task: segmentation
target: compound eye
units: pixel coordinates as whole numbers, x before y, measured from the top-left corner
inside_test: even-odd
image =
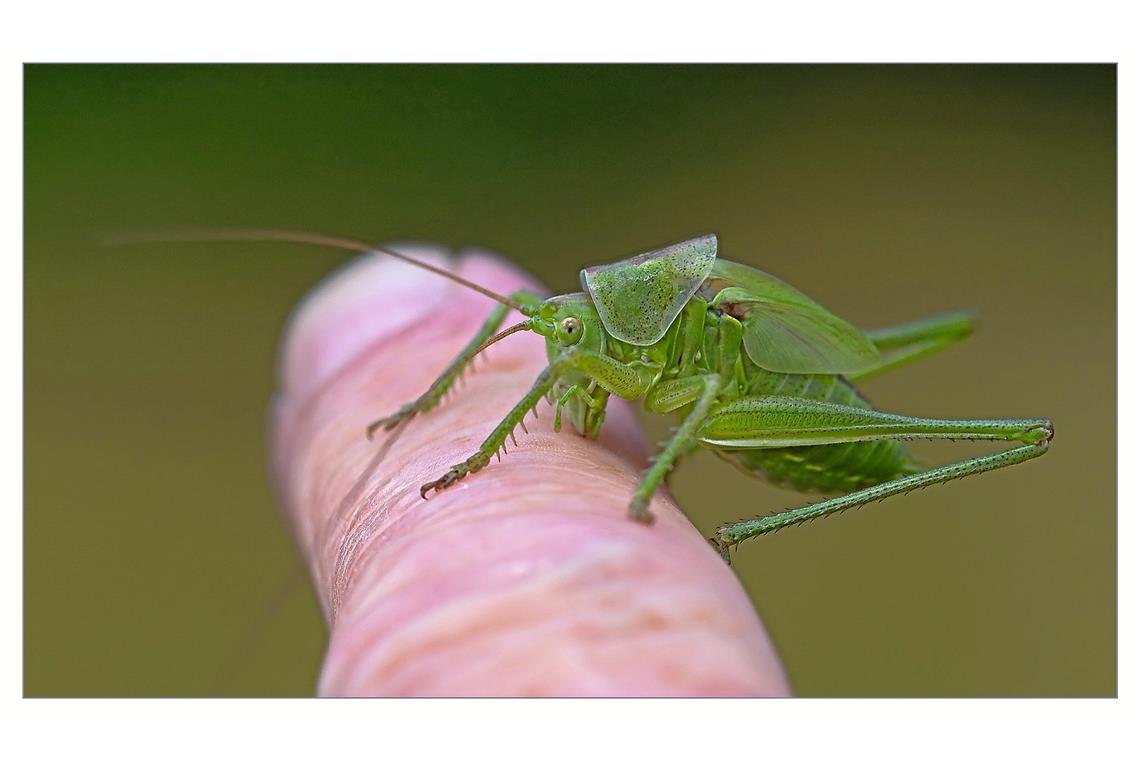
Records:
[[[571,345],[578,342],[582,333],[582,326],[580,320],[575,317],[567,317],[560,322],[560,340],[566,345]]]

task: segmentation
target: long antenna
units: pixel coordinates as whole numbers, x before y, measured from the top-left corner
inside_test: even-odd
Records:
[[[161,232],[117,235],[106,239],[110,243],[212,242],[237,242],[242,241],[265,242],[288,242],[309,244],[367,253],[385,254],[443,277],[484,295],[529,317],[534,312],[532,308],[501,295],[448,271],[393,250],[373,245],[354,239],[273,228],[208,228],[195,230],[177,230]]]

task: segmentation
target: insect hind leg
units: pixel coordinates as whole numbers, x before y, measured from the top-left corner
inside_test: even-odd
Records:
[[[866,412],[868,419],[861,425],[849,425],[846,431],[832,427],[827,433],[828,438],[858,438],[868,435],[868,422],[877,417],[883,425],[876,437],[899,438],[921,437],[956,439],[980,439],[1015,441],[1023,444],[1014,448],[929,469],[857,490],[850,493],[771,515],[732,522],[717,529],[716,534],[710,541],[727,561],[730,548],[745,540],[787,527],[871,503],[931,485],[1010,466],[1036,458],[1046,453],[1054,433],[1052,421],[1044,419],[1016,420],[936,421]],[[824,416],[828,410],[821,406],[812,410]],[[836,416],[844,411],[840,406],[831,413]],[[886,432],[887,422],[895,428]]]

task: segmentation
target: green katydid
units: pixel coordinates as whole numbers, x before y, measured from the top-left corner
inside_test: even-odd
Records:
[[[582,436],[596,437],[603,426],[608,398],[641,399],[650,413],[678,415],[679,424],[643,475],[629,503],[629,518],[651,524],[650,498],[680,458],[695,449],[708,448],[746,473],[801,491],[839,492],[843,494],[783,512],[725,524],[709,539],[727,562],[730,548],[755,536],[931,485],[1020,463],[1046,453],[1054,428],[1050,419],[933,419],[878,412],[858,393],[855,383],[944,349],[972,333],[973,317],[965,312],[949,313],[883,329],[862,331],[778,279],[755,268],[717,258],[717,237],[711,234],[581,272],[582,291],[545,298],[523,291],[504,296],[404,254],[351,239],[277,230],[220,230],[167,237],[185,240],[270,240],[306,243],[391,256],[453,280],[499,302],[473,338],[420,397],[367,427],[369,439],[380,427],[390,432],[435,407],[482,350],[515,332],[530,331],[545,337],[548,366],[472,455],[420,489],[424,498],[486,467],[530,411],[544,398],[555,404],[554,429],[559,430],[565,417]],[[911,438],[1006,441],[1017,447],[927,469],[901,443]],[[510,309],[526,319],[500,332]]]

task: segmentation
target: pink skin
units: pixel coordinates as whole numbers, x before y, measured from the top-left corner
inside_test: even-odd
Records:
[[[732,572],[663,492],[650,505],[658,519],[651,528],[627,520],[626,507],[647,452],[629,405],[612,401],[600,440],[589,441],[568,430],[552,432],[552,409],[543,403],[502,460],[423,501],[418,488],[466,458],[529,387],[546,362],[541,338],[531,334],[514,335],[488,350],[461,392],[453,392],[440,407],[413,420],[382,463],[375,463],[386,434],[367,442],[364,426],[418,396],[475,332],[492,306],[487,299],[402,263],[366,256],[335,276],[304,303],[291,323],[281,357],[282,390],[276,409],[274,440],[278,487],[311,571],[331,634],[318,687],[326,695],[787,695],[790,688],[766,632]],[[540,288],[524,275],[483,253],[462,257],[457,272],[497,292]],[[401,249],[438,264],[448,261],[440,252],[420,246]]]

